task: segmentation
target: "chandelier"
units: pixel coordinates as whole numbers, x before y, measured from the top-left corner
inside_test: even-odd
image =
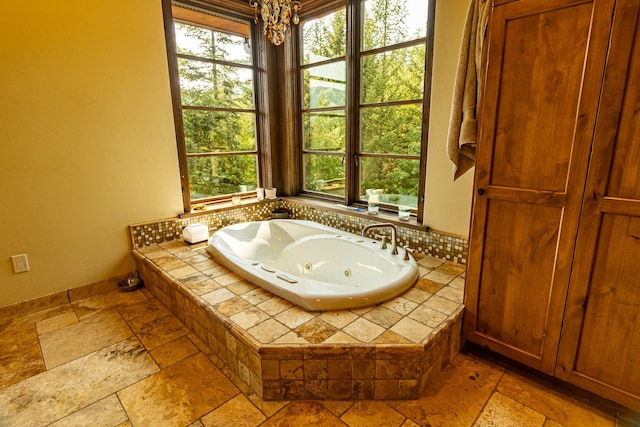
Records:
[[[263,32],[268,38],[271,43],[277,46],[283,43],[285,33],[290,33],[290,21],[294,24],[299,24],[299,19],[297,12],[302,8],[300,2],[296,0],[249,0],[249,4],[254,8],[255,14],[255,23],[258,24],[258,7],[263,21]]]

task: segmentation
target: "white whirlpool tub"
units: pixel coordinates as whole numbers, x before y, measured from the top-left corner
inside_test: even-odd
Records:
[[[405,260],[405,249],[398,249],[399,254],[392,256],[390,248],[381,250],[381,242],[309,221],[286,219],[236,224],[222,228],[213,234],[209,240],[207,249],[217,261],[251,282],[297,305],[312,311],[335,310],[368,306],[385,301],[402,293],[412,286],[419,276],[417,264],[411,255]]]

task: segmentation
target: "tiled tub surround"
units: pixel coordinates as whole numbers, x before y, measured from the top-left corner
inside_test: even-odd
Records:
[[[203,244],[190,246],[179,240],[139,248],[134,252],[140,273],[150,291],[176,314],[210,349],[212,358],[221,366],[225,365],[264,400],[330,399],[416,399],[459,351],[464,279],[462,265],[419,254],[421,276],[415,286],[399,297],[377,306],[346,311],[312,312],[304,310],[245,281],[210,258]]]
[[[158,220],[129,226],[134,249],[174,240],[180,238],[183,227],[195,223],[202,223],[208,226],[210,233],[230,224],[270,219],[272,210],[278,208],[288,209],[291,218],[308,220],[357,234],[367,225],[379,222],[386,222],[382,215],[370,216],[365,213],[357,213],[338,208],[334,204],[315,201],[311,202],[301,198],[284,198],[275,200],[266,200],[259,202],[245,200],[244,205],[230,207],[212,211],[208,211],[186,214],[180,217]],[[426,230],[422,227],[413,227],[397,222],[398,246],[409,246],[420,254],[429,255],[465,265],[468,255],[468,242],[465,238],[449,235],[432,230]]]

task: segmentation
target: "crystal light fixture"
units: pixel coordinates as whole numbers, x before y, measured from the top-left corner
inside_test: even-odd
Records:
[[[302,7],[299,1],[295,0],[249,0],[249,4],[254,8],[255,14],[255,23],[258,24],[258,7],[263,21],[263,32],[268,38],[271,43],[275,45],[283,44],[285,32],[290,34],[290,21],[297,25],[300,22],[297,13]]]

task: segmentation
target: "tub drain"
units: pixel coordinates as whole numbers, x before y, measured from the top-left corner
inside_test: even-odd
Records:
[[[350,278],[352,275],[352,273],[350,269],[345,269],[344,273],[345,277]]]
[[[304,267],[306,271],[311,271],[313,269],[313,265],[310,263],[306,263]]]

